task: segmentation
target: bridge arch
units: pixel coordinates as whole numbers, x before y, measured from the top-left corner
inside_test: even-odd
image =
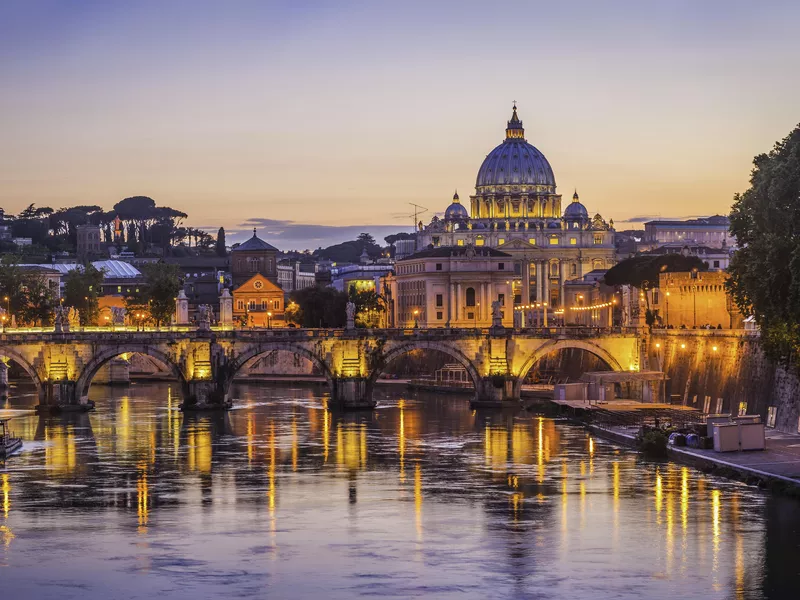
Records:
[[[42,375],[46,376],[46,374],[41,375],[31,363],[20,353],[9,347],[5,346],[0,348],[0,356],[9,358],[19,365],[31,378],[41,399],[44,393],[44,388],[42,384]]]
[[[419,341],[420,342],[410,341],[393,346],[384,354],[381,366],[372,370],[369,376],[369,381],[370,389],[387,366],[396,359],[414,350],[431,350],[440,352],[449,356],[464,367],[469,375],[476,391],[479,389],[481,377],[473,362],[457,348],[451,345],[439,342]]]
[[[75,397],[79,401],[87,397],[92,380],[103,365],[124,354],[133,353],[143,354],[156,359],[166,366],[181,385],[181,389],[185,399],[188,391],[188,384],[182,369],[176,364],[171,356],[155,347],[145,344],[126,344],[98,350],[83,368],[76,382]]]
[[[625,371],[616,358],[603,348],[593,343],[582,340],[568,339],[560,339],[558,340],[550,340],[541,346],[526,360],[521,369],[519,375],[519,380],[523,381],[532,367],[548,354],[564,349],[579,349],[593,354],[603,361],[614,371]]]
[[[276,342],[265,342],[251,347],[235,357],[230,364],[228,375],[224,383],[224,392],[227,397],[233,381],[240,370],[248,363],[255,358],[276,351],[284,351],[295,354],[307,359],[321,370],[331,391],[333,390],[333,376],[329,367],[323,359],[303,344],[288,342],[274,341]]]

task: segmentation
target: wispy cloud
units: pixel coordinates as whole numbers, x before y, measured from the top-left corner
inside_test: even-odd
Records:
[[[655,220],[682,220],[702,218],[707,217],[711,215],[706,214],[704,215],[690,215],[676,216],[654,215],[650,215],[636,216],[624,219],[620,219],[620,222],[631,223],[643,223]]]
[[[388,235],[403,231],[409,232],[411,227],[398,225],[353,225],[341,226],[298,223],[294,221],[263,218],[250,218],[235,228],[226,228],[226,240],[228,244],[244,241],[252,236],[254,227],[259,237],[282,250],[311,250],[355,239],[361,233],[370,233],[379,244],[383,244],[383,238]],[[219,227],[199,227],[214,234]]]

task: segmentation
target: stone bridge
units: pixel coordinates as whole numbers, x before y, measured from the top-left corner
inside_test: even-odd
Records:
[[[297,329],[153,331],[75,331],[68,333],[44,332],[7,332],[0,335],[0,355],[16,362],[30,375],[39,391],[39,411],[78,410],[90,408],[88,393],[93,379],[102,366],[119,356],[135,353],[151,356],[167,366],[181,385],[184,409],[223,408],[230,405],[228,397],[233,379],[244,365],[261,355],[278,350],[295,353],[317,365],[327,380],[334,405],[353,409],[374,407],[372,392],[375,381],[392,361],[409,352],[424,349],[442,352],[464,367],[474,383],[474,405],[498,406],[519,400],[521,382],[534,364],[546,354],[564,348],[579,348],[595,354],[614,370],[640,370],[642,335],[636,330],[604,330],[568,327],[518,330],[502,329]]]

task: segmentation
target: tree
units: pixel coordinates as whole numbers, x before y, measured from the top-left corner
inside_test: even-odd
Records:
[[[102,285],[105,273],[88,262],[68,272],[64,279],[64,304],[74,308],[78,311],[81,325],[96,325],[99,315],[99,297],[102,291]]]
[[[375,290],[366,290],[356,291],[355,286],[351,286],[349,296],[350,301],[354,303],[356,308],[356,325],[364,327],[380,327],[381,315],[386,309],[384,300]]]
[[[126,297],[126,306],[129,313],[135,311],[146,312],[157,327],[169,323],[175,310],[175,299],[181,287],[180,272],[177,265],[162,263],[143,264],[141,270],[144,276],[145,284],[139,288],[139,292]]]
[[[18,322],[33,325],[50,323],[55,305],[55,291],[51,289],[45,277],[39,273],[20,267],[17,256],[5,255],[0,261],[0,307],[4,310],[8,309],[12,315],[16,316]]]
[[[755,156],[749,189],[742,194],[735,195],[731,213],[731,231],[738,243],[738,249],[733,256],[728,270],[731,276],[728,285],[734,300],[743,314],[753,314],[761,330],[761,343],[767,355],[786,364],[800,347],[800,241],[797,233],[800,227],[800,125],[785,138],[777,143],[769,154]]]
[[[315,328],[320,327],[336,328],[344,327],[346,320],[346,305],[348,301],[348,295],[329,287],[317,286],[296,291],[291,295],[291,300],[298,305],[303,327]]]
[[[223,227],[219,227],[217,238],[216,240],[215,249],[217,256],[223,257],[227,256],[226,242],[225,235],[225,231]]]
[[[610,268],[604,277],[605,284],[613,286],[620,285],[630,285],[640,288],[647,287],[651,288],[659,286],[659,274],[670,272],[688,272],[693,270],[704,271],[708,270],[708,265],[696,256],[684,256],[680,254],[670,254],[656,255],[642,254],[622,261]]]

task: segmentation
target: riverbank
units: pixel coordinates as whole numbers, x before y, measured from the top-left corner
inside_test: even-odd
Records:
[[[744,451],[720,453],[710,450],[682,447],[668,446],[668,458],[710,473],[743,481],[749,484],[768,488],[794,496],[800,497],[800,435],[789,434],[773,430],[767,430],[766,435],[767,449],[762,451]],[[636,435],[638,427],[598,425],[577,421],[597,436],[621,445],[636,447]]]

